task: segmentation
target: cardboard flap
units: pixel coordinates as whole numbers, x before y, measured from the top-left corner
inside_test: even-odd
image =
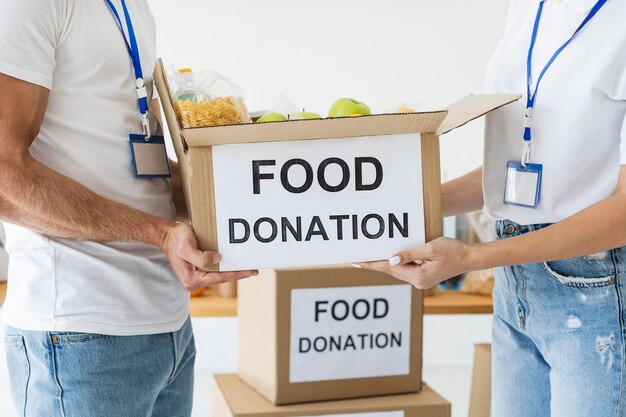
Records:
[[[159,58],[155,66],[153,77],[160,99],[162,107],[176,153],[180,161],[183,156],[186,149],[186,145],[182,136],[180,127],[171,98],[169,87],[162,59]]]
[[[474,95],[472,94],[457,102],[451,105],[447,108],[448,112],[447,116],[436,132],[438,135],[442,135],[466,124],[471,121],[476,119],[494,110],[519,100],[521,96],[517,94],[488,94]]]
[[[303,140],[401,134],[434,132],[446,117],[447,111],[395,114],[384,114],[367,116],[324,119],[292,120],[292,121],[208,127],[202,128],[184,129],[183,133],[186,144],[191,147],[210,146],[225,144]]]

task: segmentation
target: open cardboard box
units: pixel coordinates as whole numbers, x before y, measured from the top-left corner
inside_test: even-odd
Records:
[[[279,268],[340,264],[388,258],[394,252],[434,239],[442,235],[442,215],[441,210],[439,136],[459,127],[493,110],[518,100],[520,95],[471,95],[445,109],[426,112],[323,119],[299,120],[258,124],[249,124],[183,129],[177,118],[163,64],[160,59],[156,66],[154,77],[179,162],[188,210],[199,245],[204,250],[218,251],[223,254],[222,263],[212,270]],[[369,250],[378,243],[371,239],[360,246],[351,246],[347,239],[327,245],[295,246],[280,241],[273,244],[257,244],[239,252],[234,252],[234,245],[228,245],[229,223],[219,220],[221,198],[230,197],[230,192],[222,193],[220,198],[216,198],[216,192],[225,188],[235,194],[242,189],[239,185],[216,184],[216,153],[218,145],[244,144],[230,154],[258,151],[261,143],[271,146],[296,142],[315,142],[320,139],[327,140],[326,148],[336,149],[350,139],[357,149],[369,138],[375,140],[379,149],[392,148],[398,161],[408,153],[400,147],[392,144],[391,140],[407,139],[408,135],[412,139],[414,163],[404,165],[418,167],[420,171],[410,171],[410,175],[419,186],[409,188],[421,190],[417,205],[407,202],[402,210],[420,211],[411,222],[412,240],[390,234],[389,240],[380,240],[377,252]],[[399,193],[396,180],[408,177],[401,173],[395,177],[387,176],[386,183],[396,188],[375,199],[358,201],[356,193],[348,194],[341,209],[357,211],[372,203],[388,199],[385,209],[394,210],[400,205],[391,200],[408,192]],[[260,212],[279,208],[290,210],[294,204],[274,198],[271,202],[265,201],[265,206],[250,201],[240,203],[234,207],[248,206]],[[301,205],[334,206],[342,193],[328,193],[324,200],[320,197],[301,201]],[[395,160],[390,157],[389,170],[394,169]],[[227,181],[232,175],[222,175],[222,181]],[[231,226],[230,243],[233,243],[233,226]],[[306,253],[315,253],[315,257],[305,257]],[[388,228],[393,228],[390,215]],[[249,165],[245,165],[246,172],[250,171]],[[409,230],[408,221],[403,224]]]

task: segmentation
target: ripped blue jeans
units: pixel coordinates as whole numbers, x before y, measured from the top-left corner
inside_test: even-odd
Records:
[[[551,262],[511,266],[497,269],[494,290],[492,410],[492,417],[626,417],[625,367],[626,271],[626,246],[600,254]],[[536,225],[522,226],[510,221],[498,221],[497,226],[498,239],[504,239],[550,226]]]

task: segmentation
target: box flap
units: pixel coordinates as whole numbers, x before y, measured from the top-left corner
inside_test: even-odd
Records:
[[[182,157],[186,147],[181,133],[181,129],[172,102],[167,78],[162,60],[158,59],[155,66],[153,77],[160,99],[160,100],[170,133],[175,150],[180,161]]]
[[[474,95],[472,94],[457,102],[451,105],[447,109],[449,113],[437,130],[437,135],[442,135],[464,125],[469,122],[482,116],[494,110],[519,100],[522,96],[515,94],[488,94]]]
[[[282,122],[271,122],[259,124],[248,124],[187,129],[183,130],[185,141],[189,147],[208,146],[224,144],[321,139],[416,133],[434,132],[446,117],[447,112],[444,110],[432,112],[393,114],[384,114],[367,116],[320,119],[295,120]]]

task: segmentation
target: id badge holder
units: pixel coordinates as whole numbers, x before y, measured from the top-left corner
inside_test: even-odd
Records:
[[[132,163],[134,171],[135,177],[140,178],[167,178],[171,177],[169,161],[167,156],[164,138],[163,136],[152,136],[147,141],[145,135],[131,134],[129,138],[132,158]]]
[[[507,162],[504,202],[505,204],[533,208],[538,207],[541,188],[542,172],[542,164],[527,163],[524,167],[520,162],[512,161]]]

